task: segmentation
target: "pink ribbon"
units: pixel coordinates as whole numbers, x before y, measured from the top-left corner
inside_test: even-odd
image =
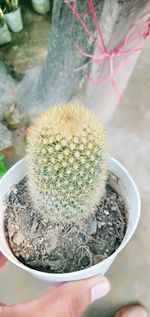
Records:
[[[77,0],[67,0],[63,1],[67,4],[69,3],[70,5],[72,2],[72,6],[77,10]],[[78,14],[82,17],[88,16],[88,15],[90,12],[90,10],[88,9],[83,13],[78,12]]]
[[[129,29],[128,35],[126,36],[124,41],[116,48],[112,52],[108,52],[103,36],[102,29],[99,23],[94,7],[92,0],[86,0],[89,8],[85,14],[91,13],[92,15],[95,26],[98,32],[98,36],[97,40],[92,32],[85,23],[82,18],[82,14],[77,11],[77,0],[65,0],[65,2],[71,10],[88,35],[92,40],[100,53],[100,55],[98,56],[88,54],[82,50],[78,45],[77,48],[80,54],[84,56],[89,58],[89,62],[74,71],[78,71],[82,69],[88,65],[86,64],[105,62],[109,59],[110,67],[110,72],[108,76],[101,77],[97,79],[89,78],[95,84],[100,84],[106,80],[110,80],[116,92],[118,97],[120,98],[120,94],[117,87],[116,80],[116,72],[123,68],[130,57],[132,55],[137,52],[141,51],[143,47],[144,41],[146,41],[150,35],[150,14],[144,15],[146,16],[141,17],[142,24],[141,23],[137,24],[133,24]],[[116,69],[114,64],[117,57],[124,56],[124,60]],[[138,44],[132,48],[128,48],[128,44],[132,44],[136,40]]]

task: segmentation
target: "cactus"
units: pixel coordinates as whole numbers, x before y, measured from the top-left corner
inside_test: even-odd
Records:
[[[95,210],[100,201],[104,189],[107,176],[107,167],[106,138],[105,133],[101,123],[89,110],[82,106],[68,104],[54,107],[36,119],[29,133],[27,150],[28,158],[28,183],[30,192],[33,202],[39,211],[45,216],[50,218],[52,222],[70,223],[71,222],[77,223],[89,217]]]

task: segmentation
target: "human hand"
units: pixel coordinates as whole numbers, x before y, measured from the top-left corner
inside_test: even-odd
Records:
[[[90,303],[97,299],[102,297],[108,293],[109,289],[109,283],[105,277],[101,276],[99,277],[95,277],[91,279],[84,281],[76,282],[65,284],[59,287],[54,289],[54,291],[48,293],[40,298],[27,303],[11,306],[0,305],[0,317],[81,317],[83,313],[86,309]],[[143,306],[137,305],[124,308],[117,313],[114,317],[147,317],[147,313]],[[0,253],[0,267],[3,266],[6,260]]]
[[[0,267],[2,267],[6,262],[7,261],[5,257],[0,253]]]
[[[108,280],[103,276],[98,276],[87,280],[72,282],[64,284],[58,287],[37,299],[26,303],[20,304],[13,306],[0,306],[0,317],[62,317],[81,317],[84,312],[88,306],[95,300],[104,296],[109,292],[110,286]],[[0,265],[5,263],[4,257],[1,254],[0,259]]]

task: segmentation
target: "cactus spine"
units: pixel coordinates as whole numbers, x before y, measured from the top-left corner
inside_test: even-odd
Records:
[[[68,104],[64,105],[56,106],[36,119],[29,133],[27,150],[28,158],[28,182],[32,200],[37,208],[44,216],[49,217],[52,222],[70,223],[71,222],[77,223],[86,218],[94,212],[103,192],[107,175],[107,165],[106,138],[104,130],[99,120],[87,109],[82,106]]]

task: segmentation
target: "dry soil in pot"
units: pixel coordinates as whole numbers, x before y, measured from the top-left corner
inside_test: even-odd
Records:
[[[64,226],[58,223],[52,226],[50,220],[43,218],[37,210],[33,206],[29,193],[27,183],[27,178],[23,178],[18,184],[13,187],[11,192],[6,200],[5,225],[5,231],[8,242],[12,251],[16,258],[29,267],[43,272],[62,273],[77,271],[87,268],[103,260],[112,254],[120,245],[124,237],[127,226],[127,209],[124,201],[121,195],[119,194],[110,186],[108,181],[106,185],[106,191],[97,208],[94,215],[88,219],[80,226],[73,224]]]

